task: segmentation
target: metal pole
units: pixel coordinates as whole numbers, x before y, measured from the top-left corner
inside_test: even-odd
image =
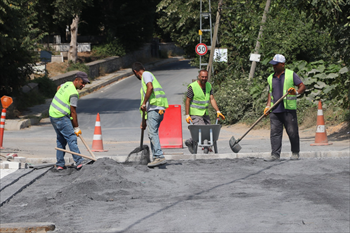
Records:
[[[263,15],[259,32],[258,37],[256,44],[255,51],[255,52],[253,53],[258,54],[260,47],[260,42],[259,40],[261,39],[263,32],[263,25],[266,21],[266,15],[268,11],[270,6],[271,0],[267,0]],[[249,79],[252,79],[254,76],[255,71],[256,67],[256,61],[253,61],[251,67],[249,75]]]
[[[210,54],[209,61],[207,68],[208,74],[208,81],[210,81],[211,73],[212,66],[214,53],[215,51],[215,47],[217,39],[218,30],[219,26],[220,16],[221,8],[223,0],[219,0],[218,7],[218,8],[215,25],[214,29],[214,33],[212,41]]]

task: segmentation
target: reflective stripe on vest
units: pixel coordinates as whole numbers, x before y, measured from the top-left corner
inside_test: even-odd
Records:
[[[74,85],[73,82],[65,82],[59,89],[56,93],[51,103],[49,111],[49,115],[52,117],[57,118],[65,116],[70,116],[70,98],[75,96],[79,99],[79,94]]]
[[[152,82],[153,90],[149,99],[149,107],[153,108],[158,107],[164,107],[165,109],[168,108],[168,102],[164,91],[158,81],[152,73],[148,72],[151,74],[152,74],[153,80]],[[141,101],[140,106],[141,106],[144,100],[145,94],[146,96],[147,87],[146,83],[144,81],[143,76],[141,80],[142,83],[140,92],[141,96]],[[147,119],[147,111],[145,114],[145,119]],[[140,111],[142,117],[142,112],[140,109]],[[144,71],[147,72],[149,71]]]
[[[287,93],[288,89],[295,86],[294,84],[293,75],[293,71],[288,69],[286,69],[285,72],[285,77],[283,87],[283,94]],[[286,98],[283,99],[284,107],[286,109],[292,110],[296,110],[297,106],[297,99],[296,95],[287,95]],[[271,104],[271,108],[273,105],[272,85],[273,74],[271,74],[268,78],[267,80],[269,84],[270,90]]]
[[[202,116],[209,113],[208,112],[209,105],[210,99],[210,92],[212,88],[211,84],[207,82],[206,85],[206,93],[204,94],[203,90],[196,80],[195,82],[194,82],[188,85],[192,87],[193,93],[194,95],[192,101],[191,99],[189,115],[193,115]]]

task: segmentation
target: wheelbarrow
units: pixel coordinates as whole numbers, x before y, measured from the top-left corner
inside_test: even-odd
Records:
[[[220,133],[221,125],[217,124],[218,120],[217,118],[216,123],[216,124],[206,125],[194,125],[192,124],[188,126],[192,138],[193,144],[194,154],[197,154],[197,150],[199,146],[204,148],[204,153],[207,154],[212,146],[214,147],[214,152],[218,154],[217,142]]]

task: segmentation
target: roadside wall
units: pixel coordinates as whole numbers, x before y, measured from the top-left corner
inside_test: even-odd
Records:
[[[94,79],[95,78],[121,69],[131,67],[132,63],[136,61],[145,60],[151,58],[151,47],[150,43],[146,43],[144,47],[137,51],[133,52],[121,57],[118,56],[110,57],[85,64],[89,67],[89,77]],[[73,81],[78,70],[74,70],[76,71],[72,71],[50,78],[56,83],[54,84],[59,85],[68,81]]]
[[[140,50],[133,52],[121,57],[118,56],[110,57],[85,64],[89,67],[89,74],[88,72],[89,77],[93,79],[97,77],[102,76],[108,73],[111,73],[118,70],[131,67],[132,63],[136,61],[144,61],[152,57],[151,52],[151,44],[147,42]],[[161,53],[165,53],[164,54],[163,58],[173,55],[182,55],[184,51],[173,43],[160,43],[159,48]],[[78,70],[74,70],[76,71],[72,71],[50,78],[56,83],[54,84],[59,85],[68,81],[73,81]]]

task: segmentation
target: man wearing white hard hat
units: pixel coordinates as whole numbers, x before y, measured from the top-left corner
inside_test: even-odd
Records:
[[[292,157],[291,155],[290,160],[299,160],[300,145],[300,141],[299,137],[297,115],[296,111],[297,107],[297,96],[305,91],[305,86],[298,75],[291,70],[285,68],[285,62],[286,60],[284,56],[280,54],[276,54],[273,59],[269,63],[273,66],[274,72],[267,79],[269,86],[269,90],[267,104],[264,113],[266,116],[270,114],[270,123],[271,127],[270,136],[272,153],[270,157],[264,160],[267,161],[278,161],[280,158],[282,144],[283,126],[286,130],[291,144]],[[276,101],[288,92],[289,93],[281,102],[270,111],[270,109]],[[297,85],[298,90],[294,89]]]

